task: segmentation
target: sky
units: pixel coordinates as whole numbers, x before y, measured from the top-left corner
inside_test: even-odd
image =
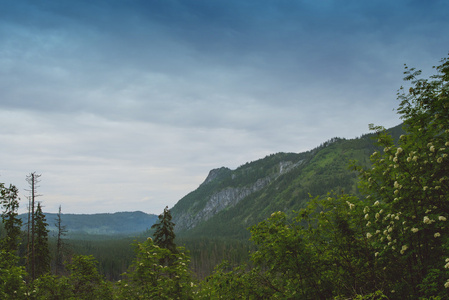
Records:
[[[394,109],[399,105],[396,94],[401,85],[408,85],[402,80],[404,64],[423,70],[423,74],[432,74],[432,67],[449,53],[449,1],[387,0],[118,0],[24,0],[12,1],[0,0],[0,182],[19,187],[21,202],[20,211],[25,212],[29,194],[26,176],[33,172],[41,175],[38,187],[39,198],[46,212],[57,212],[60,205],[63,213],[110,213],[122,211],[141,211],[158,214],[198,187],[212,169],[224,166],[232,169],[277,152],[303,152],[314,148],[333,137],[354,138],[369,132],[368,123],[390,127],[402,122]]]

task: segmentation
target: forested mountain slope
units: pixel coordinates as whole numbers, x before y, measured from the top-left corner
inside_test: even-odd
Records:
[[[171,210],[178,235],[184,237],[209,237],[248,238],[249,234],[247,228],[265,219],[276,211],[292,212],[303,207],[312,196],[324,195],[332,191],[339,193],[357,193],[357,173],[350,168],[350,161],[355,160],[361,165],[369,165],[369,156],[377,149],[371,133],[358,138],[352,139],[333,138],[313,150],[301,153],[281,153],[273,154],[253,162],[247,163],[233,170],[224,167],[210,171],[206,179],[198,188],[181,199]],[[401,124],[389,130],[396,139],[403,132]]]

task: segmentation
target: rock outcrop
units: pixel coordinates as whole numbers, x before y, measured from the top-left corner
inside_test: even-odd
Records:
[[[279,177],[279,176],[288,172],[302,164],[303,160],[297,162],[285,161],[281,161],[278,166],[278,171],[259,179],[252,183],[241,187],[225,187],[209,196],[205,205],[197,211],[186,211],[178,213],[174,217],[177,231],[192,229],[200,223],[206,221],[221,211],[228,208],[236,205],[245,198],[252,194],[261,190]],[[201,185],[203,187],[211,183],[232,170],[226,168],[212,169],[205,180]],[[231,178],[235,179],[235,174],[231,174]]]

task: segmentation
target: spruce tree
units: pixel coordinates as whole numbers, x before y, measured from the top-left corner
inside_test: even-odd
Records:
[[[46,219],[41,207],[40,203],[38,203],[34,217],[35,221],[36,233],[34,249],[35,255],[35,276],[38,277],[49,272],[50,270],[50,254],[48,244],[48,234],[49,230],[47,228],[48,224],[46,223]]]
[[[167,206],[162,214],[158,216],[158,222],[152,225],[151,229],[156,229],[153,235],[154,239],[154,243],[158,246],[169,250],[173,253],[177,253],[177,248],[174,242],[175,237],[174,228],[175,224],[171,221],[172,217],[170,211]]]

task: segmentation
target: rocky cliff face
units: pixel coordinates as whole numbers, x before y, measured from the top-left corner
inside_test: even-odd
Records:
[[[252,194],[261,190],[279,177],[279,176],[288,172],[302,164],[303,160],[298,161],[298,162],[286,161],[279,162],[276,172],[261,178],[256,179],[255,181],[242,187],[233,187],[229,186],[213,192],[207,198],[207,200],[204,206],[198,210],[179,211],[173,215],[173,221],[175,222],[177,231],[188,230],[193,228],[202,222],[206,221],[221,211],[234,206],[242,200]],[[226,168],[217,169],[211,170],[205,181],[201,185],[200,187],[206,188],[207,185],[212,183],[220,178],[224,174],[232,171]],[[230,177],[234,180],[236,176],[233,172]],[[192,205],[194,207],[199,204],[197,202]]]

